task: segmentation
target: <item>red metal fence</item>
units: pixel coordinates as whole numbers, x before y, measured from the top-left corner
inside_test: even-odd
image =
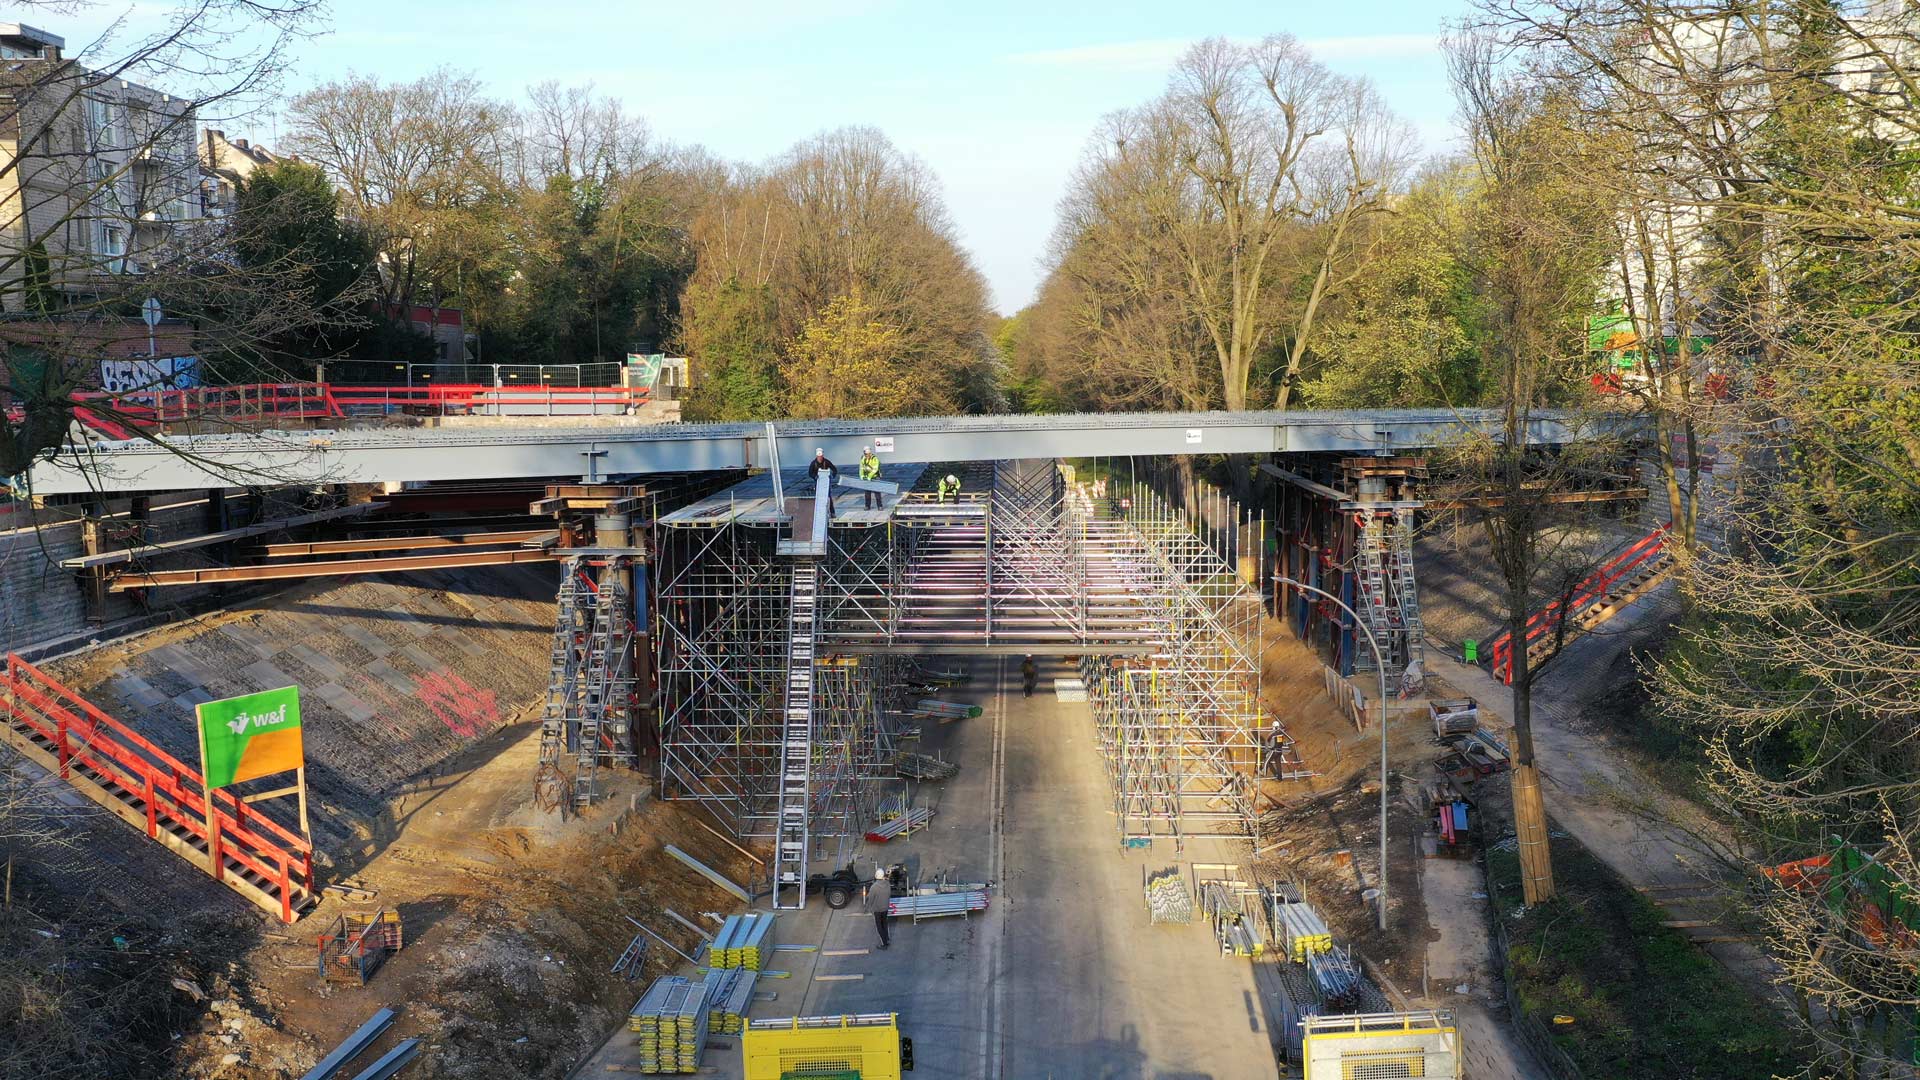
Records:
[[[1670,521],[1627,547],[1599,568],[1580,581],[1569,596],[1550,602],[1529,618],[1526,624],[1525,644],[1530,650],[1537,641],[1557,632],[1566,612],[1571,611],[1576,615],[1605,600],[1616,583],[1633,575],[1664,553],[1672,526]],[[1494,675],[1510,685],[1512,678],[1512,632],[1504,632],[1491,643],[1491,670]]]
[[[248,806],[227,789],[212,792],[213,827],[209,829],[200,774],[12,653],[0,678],[0,733],[6,741],[133,825],[143,825],[149,838],[164,844],[290,924],[305,910],[314,894],[312,848],[308,840]]]
[[[649,389],[621,387],[495,387],[476,383],[409,386],[353,386],[302,382],[198,387],[179,390],[150,390],[124,394],[91,393],[75,395],[75,416],[84,426],[114,441],[136,438],[139,431],[170,423],[205,421],[243,425],[268,425],[283,421],[400,415],[433,416],[491,415],[496,416],[552,416],[621,414],[645,404],[650,398]]]

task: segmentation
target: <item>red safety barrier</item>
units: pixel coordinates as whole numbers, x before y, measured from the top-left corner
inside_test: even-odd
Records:
[[[1525,644],[1530,649],[1537,640],[1557,630],[1565,611],[1581,612],[1604,599],[1612,586],[1664,552],[1672,525],[1670,521],[1629,546],[1581,581],[1564,601],[1556,599],[1531,616],[1526,624]],[[1512,684],[1512,632],[1504,632],[1491,643],[1491,672],[1505,683]]]
[[[119,395],[92,393],[75,395],[75,416],[83,425],[112,440],[135,439],[136,430],[189,421],[208,421],[264,426],[280,421],[395,415],[446,416],[464,415],[543,416],[623,414],[649,401],[649,389],[621,387],[496,387],[479,384],[450,384],[411,386],[346,386],[318,383],[281,383],[197,387],[179,390],[147,390]]]
[[[1,733],[6,741],[130,823],[143,819],[147,835],[211,872],[214,877],[291,924],[309,906],[314,894],[311,842],[247,805],[227,789],[212,792],[213,828],[208,826],[200,774],[12,653],[0,678]]]

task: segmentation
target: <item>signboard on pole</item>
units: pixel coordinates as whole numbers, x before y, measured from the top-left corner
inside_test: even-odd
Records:
[[[298,687],[285,688],[202,703],[196,707],[203,754],[203,770],[208,790],[214,790],[277,773],[303,770],[304,762]]]

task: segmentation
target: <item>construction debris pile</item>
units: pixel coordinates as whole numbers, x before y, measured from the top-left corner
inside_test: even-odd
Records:
[[[708,985],[679,976],[665,976],[655,982],[629,1013],[628,1029],[636,1035],[635,1044],[639,1052],[641,1070],[646,1073],[688,1074],[698,1072],[709,1026]]]

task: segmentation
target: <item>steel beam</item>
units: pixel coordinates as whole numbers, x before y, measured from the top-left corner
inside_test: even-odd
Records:
[[[454,547],[470,548],[497,545],[519,544],[536,537],[554,535],[554,529],[532,529],[528,530],[466,533],[404,537],[394,537],[268,544],[262,547],[267,558],[330,554],[350,554],[366,552]]]
[[[1356,410],[1320,411],[979,416],[786,422],[773,432],[764,424],[614,424],[590,427],[531,426],[506,421],[484,427],[234,432],[65,448],[55,460],[36,465],[31,474],[33,494],[196,489],[269,483],[353,483],[636,475],[767,467],[779,460],[806,461],[815,447],[849,462],[874,438],[892,439],[892,461],[981,461],[1099,456],[1327,452],[1370,454],[1434,447],[1470,430],[1498,430],[1503,418],[1486,410]],[[1573,438],[1572,422],[1560,413],[1535,414],[1526,438],[1543,445]],[[1644,419],[1624,413],[1599,425],[1627,435],[1645,430]]]
[[[387,507],[385,502],[371,502],[330,509],[189,538],[66,559],[61,562],[62,569],[87,571],[143,560],[316,523],[363,515]]]
[[[250,566],[126,573],[112,579],[108,590],[121,593],[129,589],[222,582],[356,575],[361,574],[554,561],[559,555],[547,551],[513,548],[504,550],[376,559],[345,560],[311,563],[285,563]]]

